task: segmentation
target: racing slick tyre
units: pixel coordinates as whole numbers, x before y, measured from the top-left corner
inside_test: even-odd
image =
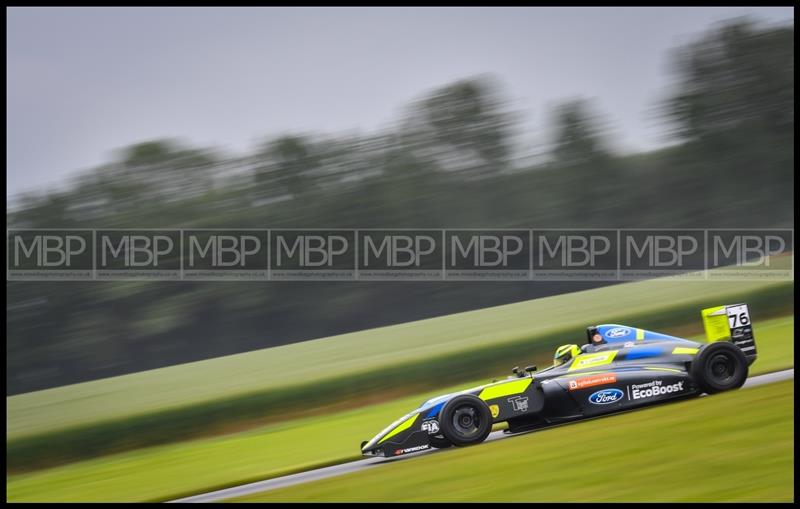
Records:
[[[429,436],[429,442],[432,447],[438,449],[450,448],[453,444],[443,436]]]
[[[741,387],[747,379],[748,373],[748,364],[745,355],[737,346],[727,342],[716,342],[703,345],[690,366],[689,372],[692,378],[705,393],[712,394]]]
[[[466,394],[455,397],[446,403],[440,414],[440,426],[445,439],[457,446],[464,446],[476,444],[484,441],[491,431],[493,423],[491,413],[487,405],[476,396]]]

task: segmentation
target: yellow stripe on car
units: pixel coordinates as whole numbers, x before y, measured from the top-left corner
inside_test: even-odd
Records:
[[[508,382],[504,382],[488,386],[483,389],[479,395],[479,398],[483,400],[489,400],[497,398],[521,393],[526,390],[533,380],[533,377],[526,377],[521,379]]]
[[[692,355],[697,353],[699,349],[697,348],[677,347],[671,352],[674,354],[688,354]]]
[[[636,340],[639,341],[644,340],[645,331],[642,329],[638,329],[637,327],[636,332]]]
[[[612,363],[618,351],[616,350],[612,350],[610,351],[593,353],[580,355],[574,359],[568,371],[572,371],[590,368],[610,364]]]
[[[420,414],[417,413],[412,416],[400,424],[382,438],[378,443],[381,443],[394,436],[411,427],[414,423]]]

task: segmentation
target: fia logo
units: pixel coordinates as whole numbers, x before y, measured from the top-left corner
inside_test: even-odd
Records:
[[[423,421],[421,428],[423,431],[427,431],[431,435],[439,433],[440,427],[438,421],[435,420]]]

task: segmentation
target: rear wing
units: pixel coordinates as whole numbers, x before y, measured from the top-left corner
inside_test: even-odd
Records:
[[[708,308],[701,311],[707,342],[730,341],[742,350],[750,365],[756,358],[757,354],[751,319],[747,304],[735,304]]]

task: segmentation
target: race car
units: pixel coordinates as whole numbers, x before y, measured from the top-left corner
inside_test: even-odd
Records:
[[[361,442],[362,455],[393,457],[433,448],[474,445],[484,441],[496,423],[507,422],[507,433],[516,433],[581,419],[594,417],[667,401],[736,389],[743,385],[748,375],[748,368],[756,360],[756,345],[747,304],[735,304],[704,309],[701,314],[708,342],[702,343],[625,325],[607,324],[588,327],[585,345],[569,344],[557,348],[552,367],[537,372],[535,366],[512,370],[513,375],[503,380],[430,399],[414,410],[395,421],[369,441]]]

